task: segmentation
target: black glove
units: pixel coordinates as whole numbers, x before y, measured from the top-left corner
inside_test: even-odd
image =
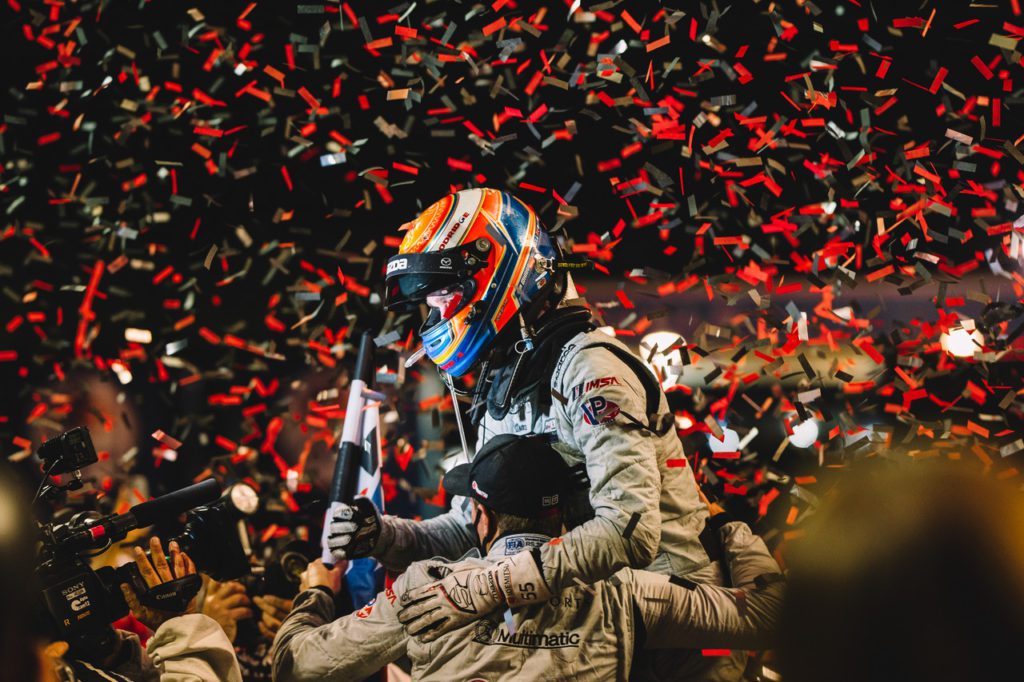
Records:
[[[380,512],[369,498],[357,497],[351,505],[340,503],[334,504],[327,536],[327,546],[334,558],[339,561],[370,556],[376,548],[380,539],[384,523]]]

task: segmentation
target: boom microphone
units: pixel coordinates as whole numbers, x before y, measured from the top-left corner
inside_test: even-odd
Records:
[[[125,513],[107,516],[70,527],[62,526],[64,534],[59,541],[67,543],[67,548],[76,551],[83,551],[102,547],[107,543],[121,540],[132,530],[149,526],[166,518],[172,518],[193,508],[216,500],[220,493],[220,486],[215,480],[210,479],[135,506]]]
[[[130,508],[129,512],[134,516],[139,527],[147,527],[169,517],[173,518],[195,507],[215,501],[219,497],[221,490],[217,481],[212,478],[181,489],[152,500],[141,503]]]

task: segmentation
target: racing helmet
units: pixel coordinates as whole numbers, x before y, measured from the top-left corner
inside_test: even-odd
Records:
[[[500,333],[530,305],[548,297],[556,281],[554,268],[559,251],[532,208],[511,194],[494,189],[466,189],[447,196],[427,208],[416,219],[403,226],[407,231],[397,254],[388,260],[386,268],[386,308],[395,311],[409,310],[426,303],[429,313],[419,332],[427,355],[440,369],[454,377],[462,377],[486,354]]]

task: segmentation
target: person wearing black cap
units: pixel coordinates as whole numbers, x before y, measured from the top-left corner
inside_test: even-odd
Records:
[[[562,529],[562,508],[570,481],[569,468],[543,437],[504,436],[489,440],[472,462],[452,469],[444,478],[445,490],[471,499],[473,528],[484,555],[453,562],[438,559],[416,562],[389,588],[357,612],[334,621],[333,591],[340,585],[340,570],[328,571],[319,560],[310,565],[303,577],[303,588],[275,640],[273,655],[274,678],[279,682],[349,680],[363,678],[406,654],[412,662],[412,678],[419,680],[627,680],[637,648],[725,648],[754,649],[767,647],[781,605],[782,583],[776,579],[780,569],[761,540],[743,523],[712,520],[722,540],[723,554],[734,585],[731,589],[625,568],[606,580],[566,588],[551,598],[531,600],[483,616],[470,625],[450,631],[428,644],[415,636],[437,626],[433,595],[438,594],[459,609],[473,609],[472,590],[505,590],[509,560],[535,561],[536,550],[558,540]],[[516,585],[521,594],[544,594],[544,585]],[[534,566],[534,580],[544,580]]]

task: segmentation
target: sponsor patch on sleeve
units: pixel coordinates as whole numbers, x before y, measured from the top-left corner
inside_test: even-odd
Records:
[[[580,410],[585,423],[592,426],[608,423],[614,420],[616,416],[620,413],[620,408],[616,403],[607,399],[602,396],[594,396],[580,404]]]
[[[610,386],[617,386],[622,385],[618,378],[614,376],[608,376],[595,379],[589,379],[574,386],[570,391],[570,398],[573,400],[579,399],[583,394],[593,390],[604,388]]]
[[[373,599],[363,607],[356,612],[356,617],[362,619],[368,618],[371,614],[376,600]]]

